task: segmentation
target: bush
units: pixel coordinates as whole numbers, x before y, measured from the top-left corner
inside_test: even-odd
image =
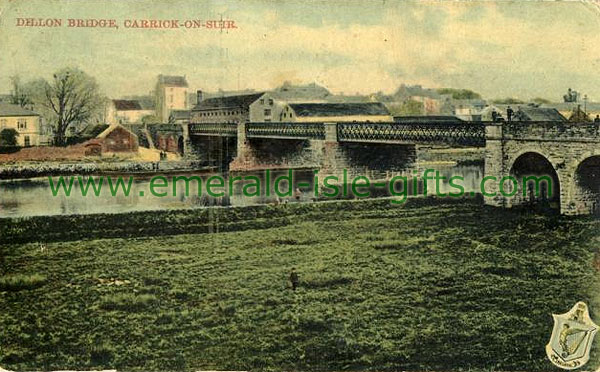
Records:
[[[0,131],[0,147],[13,147],[17,145],[17,138],[19,134],[16,130],[11,128],[7,128]]]
[[[101,343],[103,344],[93,346],[90,351],[90,360],[93,365],[107,366],[112,361],[114,352],[114,348],[109,345],[105,343]]]
[[[19,146],[1,146],[0,144],[0,154],[9,154],[14,153],[20,151],[21,147]]]
[[[5,291],[16,291],[32,289],[37,288],[41,286],[47,281],[45,275],[35,274],[29,275],[17,274],[0,277],[0,290]]]
[[[150,308],[158,301],[155,295],[145,294],[138,295],[130,293],[116,293],[118,294],[107,295],[102,297],[100,303],[100,308],[110,311],[120,310],[123,311],[138,312]]]

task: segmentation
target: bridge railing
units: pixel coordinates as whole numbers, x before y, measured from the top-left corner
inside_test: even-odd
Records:
[[[444,144],[463,146],[485,146],[485,124],[468,122],[462,123],[388,123],[354,122],[352,123],[336,123],[337,141],[344,142],[402,143],[407,144],[413,143]],[[273,138],[326,140],[326,123],[270,122],[245,123],[246,138]],[[237,136],[238,125],[234,123],[194,123],[189,126],[190,135],[225,136]]]
[[[406,123],[401,124],[395,123],[337,123],[338,141],[349,142],[412,143],[441,143],[453,145],[468,146],[485,146],[485,126],[480,123]]]
[[[246,126],[246,134],[248,138],[278,138],[301,139],[317,139],[321,140],[325,139],[325,127],[324,123],[295,123],[275,122],[271,123],[267,122],[260,122],[256,123],[248,123]]]
[[[189,125],[189,131],[191,135],[223,136],[237,136],[237,123],[193,123]]]

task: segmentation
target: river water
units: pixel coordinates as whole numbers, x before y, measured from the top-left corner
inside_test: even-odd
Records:
[[[315,199],[312,185],[304,188],[294,187],[291,195],[280,197],[274,195],[266,196],[264,190],[261,196],[251,197],[243,195],[241,184],[236,183],[235,191],[229,196],[215,198],[207,196],[205,184],[203,184],[203,196],[197,196],[197,183],[191,182],[189,195],[185,195],[185,182],[176,182],[176,193],[173,192],[173,182],[157,191],[166,195],[160,197],[152,195],[149,190],[151,180],[149,176],[140,177],[132,175],[133,179],[129,195],[125,196],[120,190],[113,196],[104,178],[103,186],[99,195],[94,195],[90,187],[88,196],[83,196],[75,179],[71,193],[68,197],[62,190],[54,197],[48,177],[18,180],[0,180],[0,217],[17,217],[74,214],[119,213],[135,211],[194,208],[204,208],[213,205],[222,205],[241,206],[265,203],[284,202],[310,201]],[[466,193],[479,192],[483,171],[482,166],[470,165],[469,166],[437,167],[441,176],[446,178],[440,182],[439,192],[445,193],[458,191],[447,183],[450,177],[459,176],[463,178],[460,182]],[[306,181],[312,183],[313,171],[296,171],[295,176],[296,182]],[[427,194],[436,194],[435,181],[428,181]],[[204,180],[212,175],[187,173],[187,177],[197,175]],[[272,181],[279,175],[286,175],[287,171],[272,174]],[[282,182],[280,190],[286,191],[286,183]],[[257,176],[264,181],[264,172]],[[174,175],[165,175],[170,182]],[[70,177],[63,177],[67,182]],[[53,177],[56,183],[58,177]],[[228,178],[224,177],[226,185]],[[255,189],[249,189],[251,193]],[[124,176],[127,181],[128,176]]]

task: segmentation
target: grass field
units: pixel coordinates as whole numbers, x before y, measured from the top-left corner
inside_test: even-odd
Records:
[[[320,215],[296,213],[279,227],[232,232],[51,242],[43,252],[36,243],[4,244],[2,248],[0,286],[0,367],[17,370],[115,368],[122,370],[187,370],[210,369],[261,370],[330,370],[361,369],[384,370],[554,370],[543,353],[553,325],[551,314],[566,312],[579,299],[589,303],[593,318],[600,322],[598,287],[600,280],[594,264],[600,236],[597,222],[590,219],[559,219],[490,208],[474,203],[391,206],[383,203],[353,202],[361,208],[327,207]],[[294,293],[286,281],[292,266],[300,275],[300,288]],[[595,351],[589,368],[600,367]],[[157,228],[169,220],[156,221]]]

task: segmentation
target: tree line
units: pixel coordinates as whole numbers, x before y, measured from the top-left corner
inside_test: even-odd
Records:
[[[78,68],[68,67],[55,72],[49,80],[40,78],[24,82],[18,75],[11,77],[12,89],[9,102],[24,108],[31,108],[43,117],[46,123],[53,128],[54,146],[65,146],[67,138],[67,129],[73,125],[81,123],[104,122],[104,111],[107,98],[101,92],[95,78],[94,78]]]

